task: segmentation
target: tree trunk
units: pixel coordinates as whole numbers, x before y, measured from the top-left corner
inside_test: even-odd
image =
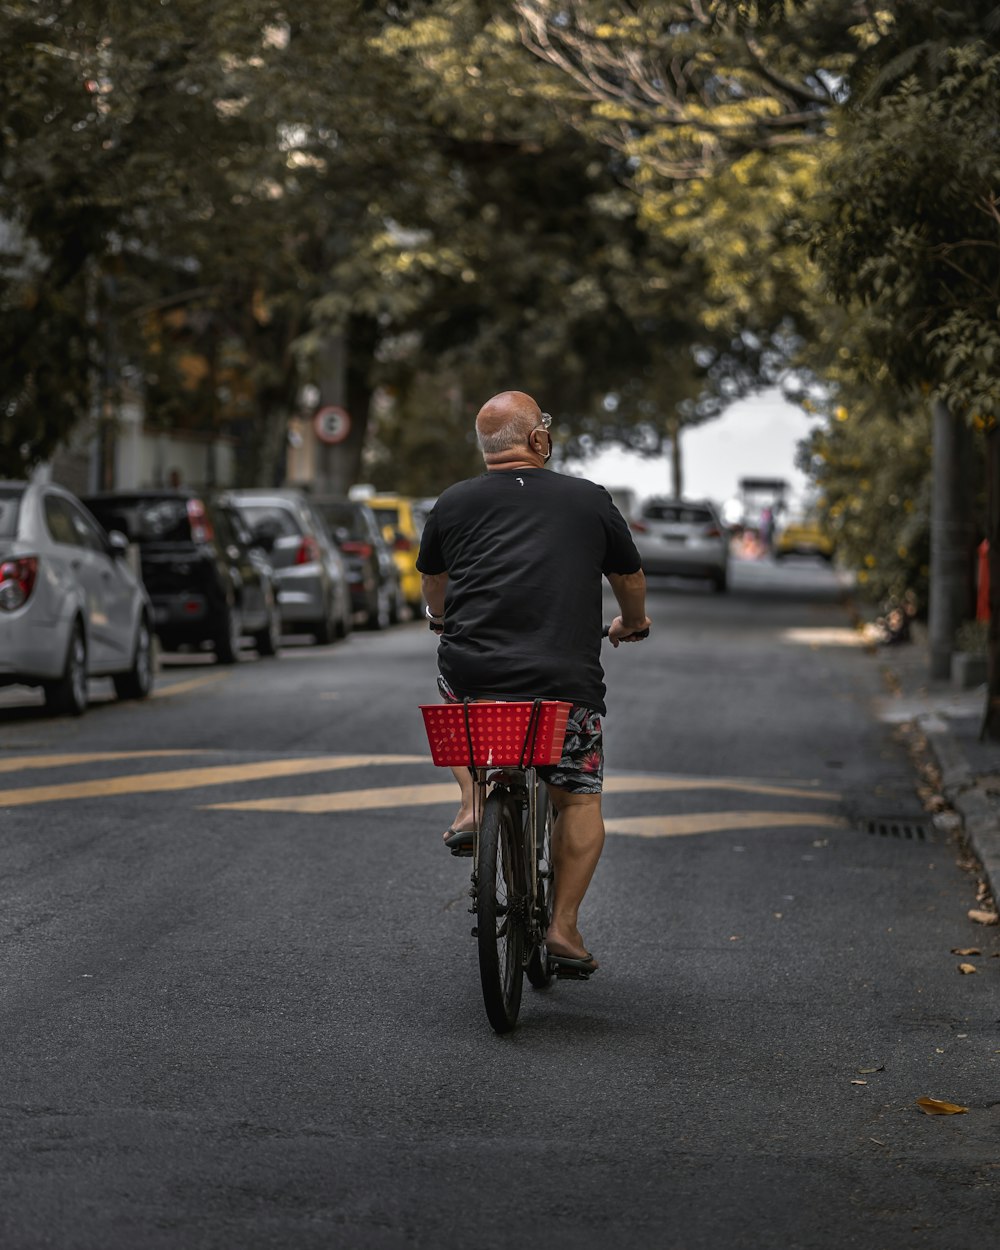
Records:
[[[345,386],[346,404],[352,421],[352,436],[349,442],[347,460],[352,484],[362,480],[362,462],[373,391],[371,380],[375,353],[379,339],[379,328],[375,318],[356,316],[350,320]]]
[[[970,428],[963,419],[954,417],[944,404],[936,401],[933,412],[933,477],[929,613],[930,675],[932,679],[949,679],[956,632],[961,623],[972,615],[973,565],[971,556],[974,530],[971,461],[972,442]]]
[[[981,736],[1000,740],[1000,432],[994,427],[987,436],[987,524],[986,535],[989,542],[989,605],[990,617],[988,639],[988,686]]]
[[[681,447],[681,423],[679,419],[675,418],[668,423],[668,428],[671,444],[671,459],[672,491],[673,497],[679,499],[683,497],[683,467]]]

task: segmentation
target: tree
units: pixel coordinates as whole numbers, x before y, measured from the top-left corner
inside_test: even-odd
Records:
[[[914,19],[906,46],[871,83],[870,94],[842,122],[843,155],[830,164],[815,241],[817,257],[838,299],[865,307],[869,344],[880,369],[903,389],[927,391],[936,404],[936,437],[942,441],[941,479],[942,503],[951,495],[960,509],[970,495],[959,476],[965,447],[973,447],[967,427],[972,421],[994,431],[1000,410],[1000,387],[994,367],[1000,347],[996,310],[1000,296],[1000,219],[997,195],[1000,165],[995,149],[981,140],[998,127],[1000,70],[996,31],[986,23],[987,6],[972,3],[952,9],[946,43]],[[934,529],[942,577],[938,612],[931,622],[936,675],[942,675],[971,586],[975,536],[967,507]],[[1000,735],[1000,597],[991,626],[990,697],[986,720],[991,734]],[[996,517],[1000,502],[1000,459],[990,434],[990,514]],[[992,545],[991,577],[1000,578],[1000,545]]]

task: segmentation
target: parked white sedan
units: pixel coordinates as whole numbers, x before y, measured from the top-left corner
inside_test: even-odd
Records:
[[[56,712],[78,715],[87,707],[87,678],[110,674],[119,698],[145,699],[152,687],[151,611],[146,591],[126,560],[127,542],[122,534],[107,535],[74,495],[55,485],[0,480],[0,685],[23,684],[43,687],[47,706]]]
[[[726,529],[712,503],[706,500],[691,500],[671,498],[653,498],[645,501],[638,516],[632,522],[633,535],[645,572],[651,574],[710,579],[716,590],[722,592],[728,587],[729,539]]]

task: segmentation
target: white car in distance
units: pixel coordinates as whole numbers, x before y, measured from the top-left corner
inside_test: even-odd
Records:
[[[148,595],[127,561],[127,541],[122,534],[107,535],[74,495],[55,484],[0,481],[0,686],[15,684],[43,687],[46,705],[56,713],[79,715],[86,709],[88,678],[111,675],[118,697],[141,700],[149,694],[153,683],[151,612]]]

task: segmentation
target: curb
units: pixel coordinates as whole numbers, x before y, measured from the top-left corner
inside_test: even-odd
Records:
[[[930,715],[917,718],[917,722],[925,735],[941,772],[943,795],[962,818],[965,836],[982,863],[988,886],[995,901],[1000,901],[1000,808],[996,807],[980,785],[959,744],[941,717]]]

